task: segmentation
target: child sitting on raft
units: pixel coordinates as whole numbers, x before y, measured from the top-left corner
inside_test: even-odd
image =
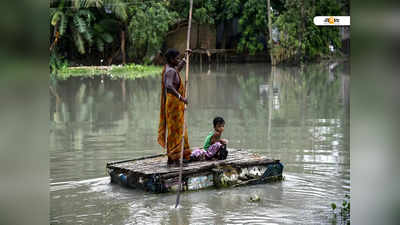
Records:
[[[214,130],[210,132],[208,136],[206,137],[203,149],[197,149],[193,150],[190,157],[191,161],[212,160],[214,159],[223,160],[227,158],[228,152],[226,146],[228,142],[226,139],[221,139],[222,134],[224,130],[225,120],[221,117],[216,117],[213,121]]]

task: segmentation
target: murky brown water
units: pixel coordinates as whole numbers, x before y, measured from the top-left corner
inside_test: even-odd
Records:
[[[212,128],[212,120],[217,114],[226,120],[224,137],[230,140],[230,148],[245,148],[272,158],[280,159],[284,165],[284,181],[270,184],[224,189],[215,189],[183,193],[179,210],[173,208],[176,196],[172,194],[151,194],[124,188],[111,184],[105,170],[105,162],[162,153],[156,140],[159,112],[160,76],[128,80],[113,80],[109,78],[74,78],[64,81],[52,81],[52,85],[59,97],[51,96],[50,121],[50,224],[288,224],[329,224],[332,216],[330,204],[334,202],[339,204],[350,191],[349,110],[349,68],[341,64],[331,71],[328,65],[308,65],[301,69],[296,67],[271,68],[264,64],[230,64],[197,67],[193,66],[190,75],[190,85],[188,117],[189,141],[192,146],[201,146],[204,138]],[[248,201],[250,194],[258,194],[262,201],[254,203]]]

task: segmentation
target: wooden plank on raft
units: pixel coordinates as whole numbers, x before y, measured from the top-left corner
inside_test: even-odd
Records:
[[[179,171],[179,167],[168,167],[166,161],[167,163],[167,157],[164,155],[155,155],[157,156],[143,157],[136,159],[121,161],[112,162],[107,164],[107,167],[113,169],[125,169],[139,173],[147,174],[147,175],[155,173],[161,174],[172,173]],[[225,166],[230,165],[232,166],[237,165],[247,166],[261,164],[272,163],[277,161],[252,154],[245,151],[230,149],[228,157],[226,160],[206,161],[191,162],[185,167],[183,167],[183,171],[187,172],[198,171],[203,169],[207,169],[211,167]]]
[[[226,160],[200,161],[188,163],[182,169],[182,174],[186,187],[192,190],[201,186],[196,186],[200,180],[205,182],[206,186],[212,183],[218,185],[218,181],[214,181],[214,176],[219,176],[220,171],[228,171],[227,176],[232,172],[228,172],[232,170],[236,173],[256,168],[262,170],[257,178],[252,175],[246,180],[239,182],[230,182],[231,186],[235,186],[246,185],[265,182],[267,180],[272,180],[282,177],[283,166],[279,160],[275,160],[240,149],[228,149],[229,154]],[[113,182],[123,183],[127,186],[135,188],[139,188],[157,193],[164,192],[172,190],[171,185],[177,185],[180,169],[179,167],[167,167],[167,156],[164,154],[157,155],[127,160],[123,160],[107,163],[107,167]],[[191,177],[197,178],[190,181]],[[221,177],[216,179],[226,179]]]
[[[273,163],[274,160],[269,159],[245,152],[238,150],[230,150],[230,154],[226,160],[212,161],[202,161],[189,163],[186,167],[183,167],[183,173],[187,173],[199,171],[203,169],[207,169],[211,167],[226,166],[230,165],[233,166],[248,166],[260,164]],[[179,171],[179,167],[167,167],[167,157],[164,155],[158,155],[156,156],[146,157],[130,160],[109,163],[106,165],[110,168],[116,168],[125,169],[148,175],[155,173],[161,174],[172,173]]]

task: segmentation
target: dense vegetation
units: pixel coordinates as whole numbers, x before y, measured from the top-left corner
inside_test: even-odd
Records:
[[[120,63],[133,62],[139,64],[150,64],[163,47],[167,33],[177,25],[186,21],[189,9],[189,1],[181,0],[172,1],[167,0],[50,0],[50,62],[52,70],[66,65],[87,64],[91,65],[109,65],[116,62]],[[238,21],[238,40],[234,47],[238,53],[253,54],[267,51],[280,61],[292,61],[297,62],[313,60],[329,54],[329,44],[340,49],[341,42],[338,28],[330,27],[317,27],[313,25],[313,17],[317,15],[348,15],[349,5],[348,1],[342,0],[331,1],[327,0],[277,0],[271,1],[271,19],[273,30],[278,31],[274,41],[269,41],[267,1],[251,0],[194,0],[193,21],[202,24],[210,24],[215,27],[233,20]]]

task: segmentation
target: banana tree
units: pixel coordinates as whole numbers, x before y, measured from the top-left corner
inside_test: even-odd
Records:
[[[127,17],[126,8],[126,4],[120,0],[78,0],[70,1],[60,0],[58,1],[54,0],[51,2],[50,15],[52,34],[50,49],[51,52],[60,40],[65,39],[72,42],[79,53],[83,55],[90,51],[91,47],[95,47],[99,52],[103,53],[105,49],[105,45],[113,43],[114,41],[115,26],[110,26],[110,24],[119,24],[115,21],[126,21]],[[121,39],[125,40],[125,34]],[[110,14],[109,18],[104,15]],[[121,34],[125,33],[122,29]]]

